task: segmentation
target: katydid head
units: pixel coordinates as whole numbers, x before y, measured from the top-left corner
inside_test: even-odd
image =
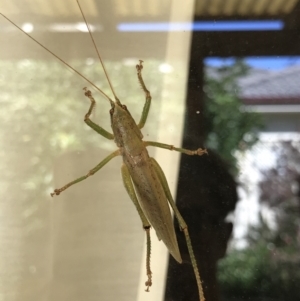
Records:
[[[127,118],[129,114],[130,118],[131,116],[128,110],[127,109],[126,105],[123,105],[116,97],[116,101],[110,101],[111,107],[110,111],[112,126],[114,122],[118,122],[118,120],[122,120]]]

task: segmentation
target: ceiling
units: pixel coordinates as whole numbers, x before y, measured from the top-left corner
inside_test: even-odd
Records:
[[[195,3],[195,16],[197,19],[206,18],[218,18],[216,19],[241,17],[246,18],[264,18],[268,17],[277,18],[281,18],[291,13],[299,1],[297,0],[197,0]],[[145,21],[151,21],[152,19],[163,20],[169,13],[170,7],[172,4],[172,0],[153,0],[149,1],[135,0],[115,0],[107,1],[88,0],[80,1],[87,18],[96,18],[100,16],[106,16],[111,19],[126,20],[139,19]],[[16,15],[21,15],[20,18],[27,18],[31,16],[39,16],[48,19],[59,19],[63,18],[76,19],[81,17],[77,4],[75,0],[53,0],[49,1],[33,0],[14,0],[6,1],[2,0],[5,11],[4,13],[11,16]]]
[[[224,18],[235,17],[237,16],[247,18],[270,17],[277,18],[289,14],[297,4],[298,0],[203,0],[196,1],[195,14],[197,18],[207,17]]]
[[[180,5],[180,0],[153,0],[149,1],[137,0],[81,0],[82,9],[89,23],[94,25],[97,30],[94,34],[97,41],[104,41],[101,50],[105,57],[116,59],[127,57],[143,58],[152,57],[164,58],[168,36],[168,32],[119,32],[116,26],[121,23],[150,22],[168,22],[175,2]],[[34,36],[44,44],[58,47],[58,53],[64,57],[94,57],[94,49],[85,46],[86,34],[77,30],[72,32],[65,30],[70,25],[83,21],[76,0],[53,0],[49,1],[43,0],[0,0],[0,12],[20,25],[29,22],[34,24]],[[273,33],[282,35],[282,40],[277,39],[279,44],[284,44],[288,29],[293,35],[290,40],[298,40],[298,33],[294,31],[300,29],[300,0],[195,0],[194,20],[226,20],[279,19],[285,21],[285,30]],[[23,38],[21,34],[6,20],[0,16],[0,43],[2,47],[0,51],[0,59],[19,59],[23,57],[26,49],[26,57],[44,58],[48,56],[45,52],[33,50],[37,47],[27,37]],[[228,39],[227,34],[209,33],[199,33],[199,45],[206,48],[202,51],[202,55],[216,54],[221,55]],[[263,34],[258,40],[254,31],[254,35],[247,38],[247,45],[241,44],[241,56],[245,53],[244,49],[250,44],[262,43],[266,40]],[[245,41],[241,34],[233,32],[230,37],[231,43],[236,43],[236,35],[240,38],[241,42]],[[176,22],[181,22],[180,17],[177,16]],[[244,37],[251,33],[244,32]],[[54,29],[60,24],[59,30]],[[126,47],[119,46],[126,44]]]

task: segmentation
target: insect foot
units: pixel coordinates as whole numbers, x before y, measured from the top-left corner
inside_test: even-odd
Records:
[[[147,287],[145,291],[147,292],[151,291],[149,289],[152,285],[152,276],[150,275],[148,275],[149,279],[145,282],[146,287]]]
[[[208,156],[208,153],[206,149],[204,149],[200,148],[196,150],[195,153],[196,154],[200,156],[204,154],[207,154]]]
[[[86,92],[84,94],[86,95],[84,96],[91,97],[92,95],[91,91],[86,88],[88,87],[84,87],[83,90]]]
[[[140,72],[141,72],[142,68],[143,70],[143,64],[142,66],[143,60],[139,60],[139,64],[137,65],[136,66],[137,71]]]
[[[59,195],[61,191],[59,190],[61,189],[55,189],[53,193],[51,193],[49,194],[53,197],[55,195]]]

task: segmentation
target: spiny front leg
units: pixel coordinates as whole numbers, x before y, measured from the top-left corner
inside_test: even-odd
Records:
[[[140,60],[138,65],[136,65],[138,79],[141,86],[144,92],[146,97],[146,101],[144,106],[140,120],[138,124],[139,129],[143,128],[146,122],[150,108],[151,102],[152,97],[149,91],[146,87],[143,80],[142,75],[143,64],[142,66],[143,61],[141,60]]]
[[[91,91],[86,88],[84,88],[86,98],[87,96],[91,102],[90,108],[84,118],[84,122],[98,133],[104,137],[110,140],[112,140],[114,139],[114,135],[98,125],[91,120],[90,117],[92,113],[94,108],[95,108],[96,102],[92,95]]]

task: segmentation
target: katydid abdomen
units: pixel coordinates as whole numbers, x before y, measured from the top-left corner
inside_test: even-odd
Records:
[[[123,156],[124,162],[128,168],[138,196],[139,203],[145,215],[152,226],[155,229],[158,239],[163,241],[171,254],[178,262],[182,262],[174,229],[173,222],[167,198],[149,156],[146,148],[144,148],[138,159],[142,159],[137,163],[132,165],[132,159],[129,155]]]

